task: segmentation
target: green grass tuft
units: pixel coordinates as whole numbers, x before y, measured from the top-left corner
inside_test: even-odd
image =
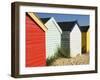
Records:
[[[69,50],[66,48],[57,48],[57,50],[55,54],[53,55],[55,56],[48,57],[46,61],[47,66],[53,65],[51,64],[57,59],[61,57],[64,58],[70,58]]]
[[[52,57],[47,58],[46,62],[47,66],[48,66],[52,65],[52,61],[53,63],[57,58],[54,56],[50,56]]]
[[[58,48],[57,54],[56,54],[58,57],[69,58],[70,56],[69,50],[66,48]]]

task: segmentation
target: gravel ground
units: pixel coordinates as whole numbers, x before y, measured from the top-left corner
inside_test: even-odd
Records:
[[[76,65],[89,64],[89,54],[88,53],[84,53],[86,54],[79,55],[73,58],[59,58],[54,61],[51,66],[58,66],[71,65]]]

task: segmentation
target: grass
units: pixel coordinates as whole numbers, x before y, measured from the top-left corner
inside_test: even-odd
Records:
[[[66,48],[58,48],[58,50],[56,54],[55,55],[59,56],[57,57],[69,58],[70,57],[69,50]]]
[[[48,66],[49,66],[57,59],[61,57],[64,58],[70,58],[69,50],[66,48],[57,48],[57,50],[55,54],[53,55],[55,56],[48,57],[46,61],[47,65]]]
[[[46,62],[47,66],[48,66],[52,65],[52,61],[53,62],[58,58],[54,56],[50,56],[52,57],[47,58]]]

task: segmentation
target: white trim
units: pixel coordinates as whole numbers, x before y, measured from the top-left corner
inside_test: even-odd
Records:
[[[46,32],[47,31],[47,27],[40,21],[36,15],[36,14],[29,12],[28,11],[28,15],[36,22],[37,22],[41,29],[42,29]]]
[[[59,31],[61,34],[62,32],[62,31],[56,21],[52,16],[51,19]]]

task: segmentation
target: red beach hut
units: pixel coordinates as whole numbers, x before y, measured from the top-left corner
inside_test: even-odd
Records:
[[[47,29],[39,19],[36,15],[35,13],[29,12],[27,13],[26,14],[26,67],[30,67],[45,66],[46,64],[46,50],[45,49],[46,47],[45,44],[46,46],[45,41],[45,33],[47,30]]]

